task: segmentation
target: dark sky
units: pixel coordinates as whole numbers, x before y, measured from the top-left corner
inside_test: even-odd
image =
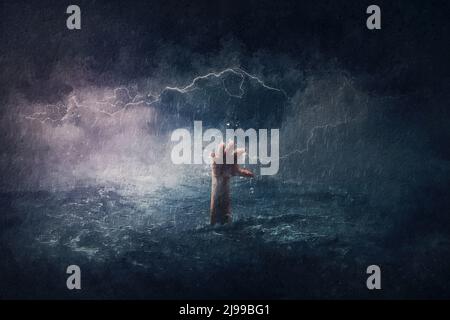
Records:
[[[419,90],[441,90],[448,77],[450,44],[449,40],[448,1],[376,1],[382,10],[382,30],[370,31],[365,28],[366,9],[373,1],[343,1],[329,0],[307,1],[269,1],[265,0],[243,1],[186,1],[182,0],[154,1],[81,1],[76,2],[82,9],[82,31],[70,31],[65,28],[65,9],[71,1],[2,1],[2,69],[6,71],[2,76],[3,93],[9,86],[28,86],[23,74],[24,65],[31,65],[34,71],[33,76],[45,81],[56,62],[93,57],[89,68],[102,72],[118,62],[121,47],[130,51],[133,61],[120,69],[121,76],[132,78],[148,75],[155,66],[150,56],[163,46],[175,45],[195,53],[206,55],[216,52],[222,47],[223,42],[231,39],[240,43],[242,52],[249,56],[258,51],[280,54],[286,54],[295,59],[311,59],[319,52],[324,59],[333,59],[349,72],[372,74],[376,83],[371,83],[372,89],[387,91],[391,93],[408,93]],[[190,61],[172,61],[179,65],[188,65]]]
[[[72,74],[82,72],[84,84],[103,85],[125,84],[141,78],[158,77],[167,79],[165,85],[172,84],[179,75],[185,81],[204,64],[203,70],[216,70],[227,66],[227,61],[216,61],[212,58],[231,42],[234,51],[239,51],[241,68],[250,69],[256,55],[266,57],[260,64],[265,68],[259,74],[267,78],[289,73],[289,67],[316,72],[326,72],[328,64],[358,78],[357,84],[361,90],[377,96],[401,97],[402,101],[380,111],[391,121],[394,128],[407,124],[407,130],[425,133],[426,138],[436,144],[431,148],[442,157],[450,160],[450,153],[443,143],[450,138],[448,105],[450,76],[449,1],[375,1],[382,11],[382,30],[371,31],[366,28],[366,9],[373,1],[326,0],[308,1],[229,0],[211,1],[185,0],[145,1],[76,1],[82,12],[82,30],[72,32],[66,28],[66,8],[72,1],[44,1],[3,1],[1,5],[0,98],[2,113],[7,98],[18,93],[30,101],[55,102],[68,94],[78,84]],[[55,70],[66,70],[59,66],[66,66],[69,81],[61,81],[55,74]],[[290,94],[300,86],[286,81],[281,86]],[[290,65],[283,65],[285,60],[279,57],[288,57]]]

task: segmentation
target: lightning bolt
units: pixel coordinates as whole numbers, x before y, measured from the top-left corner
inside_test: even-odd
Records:
[[[169,90],[175,90],[181,93],[186,93],[191,91],[197,89],[196,83],[200,80],[204,79],[208,79],[212,77],[219,78],[223,76],[224,74],[229,73],[235,74],[241,78],[240,85],[239,84],[240,94],[238,95],[234,95],[228,92],[224,83],[222,79],[222,82],[225,90],[230,96],[240,98],[245,94],[245,92],[242,87],[245,80],[245,76],[253,80],[255,80],[263,87],[269,90],[277,91],[283,93],[287,98],[287,94],[281,89],[273,87],[268,85],[263,81],[257,77],[247,72],[240,68],[228,68],[218,72],[212,72],[205,75],[195,77],[187,86],[181,88],[175,87],[167,87],[162,91]]]
[[[261,86],[266,89],[282,93],[286,98],[290,99],[284,90],[266,84],[263,80],[256,76],[247,72],[241,68],[227,68],[217,72],[212,72],[194,77],[187,85],[179,87],[166,86],[158,94],[150,93],[143,95],[132,95],[127,87],[119,87],[114,89],[112,95],[108,96],[101,100],[93,102],[100,108],[97,111],[79,102],[76,95],[71,96],[68,101],[68,105],[47,105],[45,109],[50,109],[57,110],[57,114],[66,113],[61,119],[53,119],[48,116],[48,112],[37,112],[30,115],[22,115],[25,119],[38,121],[42,123],[46,123],[59,124],[68,119],[73,110],[79,108],[97,112],[109,117],[114,117],[122,114],[127,109],[144,104],[148,106],[152,106],[156,103],[161,102],[161,97],[168,91],[175,91],[184,94],[200,89],[198,82],[202,80],[214,78],[221,79],[224,91],[231,97],[238,98],[242,98],[245,93],[243,86],[245,82],[245,77],[254,80]],[[284,155],[279,159],[285,159],[295,154],[303,154],[309,152],[311,146],[318,131],[332,129],[358,120],[356,118],[350,119],[347,118],[342,121],[317,126],[313,127],[310,131],[304,148],[299,149],[295,149]],[[239,94],[234,94],[229,92],[222,77],[227,74],[232,74],[240,77],[239,88]],[[119,108],[117,104],[110,102],[118,99],[119,92],[124,92],[129,101]],[[109,112],[104,109],[108,107],[117,111]],[[96,118],[93,125],[99,120]]]
[[[310,148],[315,137],[317,131],[324,130],[333,129],[343,125],[346,125],[352,122],[355,122],[359,120],[361,120],[356,117],[355,118],[349,119],[346,118],[342,121],[330,124],[326,124],[313,127],[310,131],[307,139],[305,145],[305,147],[300,149],[295,149],[290,152],[284,155],[279,159],[285,159],[295,154],[297,154],[301,155],[305,153],[309,152]]]
[[[236,98],[242,98],[245,93],[243,86],[245,82],[245,77],[256,81],[258,84],[266,89],[282,93],[286,97],[288,97],[284,90],[270,86],[258,77],[247,72],[241,68],[227,68],[218,72],[211,72],[204,75],[197,76],[189,83],[183,87],[175,87],[167,86],[161,90],[160,94],[149,93],[145,95],[138,95],[132,96],[128,88],[124,87],[118,87],[113,90],[113,95],[105,97],[104,99],[93,103],[99,106],[98,112],[109,117],[113,117],[121,113],[131,107],[138,106],[144,104],[148,106],[152,106],[156,103],[161,102],[161,97],[168,91],[174,91],[185,94],[199,89],[198,82],[205,79],[216,78],[221,78],[224,91],[228,96]],[[69,97],[69,103],[74,106],[47,105],[46,109],[58,108],[59,110],[64,107],[68,112],[60,119],[53,119],[48,116],[48,112],[36,112],[30,115],[21,115],[26,119],[39,121],[42,123],[50,122],[56,124],[67,119],[70,110],[77,108],[83,108],[96,111],[78,102],[76,95]],[[232,94],[227,88],[222,77],[224,74],[233,74],[240,77],[239,90],[239,94]],[[119,91],[125,92],[130,102],[125,103],[122,107],[115,111],[111,112],[106,111],[104,107],[109,107],[112,109],[117,109],[118,105],[109,101],[113,100],[117,100]]]

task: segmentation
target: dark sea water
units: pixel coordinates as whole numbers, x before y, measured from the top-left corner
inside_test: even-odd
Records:
[[[445,281],[449,265],[449,238],[434,236],[419,244],[407,239],[397,244],[378,209],[370,205],[367,195],[319,187],[258,180],[236,180],[232,186],[234,222],[228,226],[209,226],[208,213],[210,185],[207,177],[181,184],[174,188],[161,188],[148,193],[124,191],[110,187],[79,187],[69,191],[5,193],[1,195],[2,207],[5,211],[2,217],[0,276],[1,281],[0,296],[6,298],[225,298],[332,298],[419,297],[442,296],[449,293],[448,285]],[[366,267],[372,264],[380,265],[383,273],[382,282],[383,290],[375,292],[366,289]],[[82,273],[82,290],[69,291],[66,287],[66,267],[72,264],[79,265]]]

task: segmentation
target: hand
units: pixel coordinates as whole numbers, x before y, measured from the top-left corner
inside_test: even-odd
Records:
[[[211,152],[212,164],[212,176],[217,177],[229,178],[233,176],[254,177],[254,174],[250,170],[243,168],[238,165],[238,158],[245,155],[245,148],[238,148],[235,150],[234,146],[234,142],[230,141],[226,146],[223,142],[218,145],[216,152]],[[226,155],[232,153],[234,161],[230,164],[226,163]]]

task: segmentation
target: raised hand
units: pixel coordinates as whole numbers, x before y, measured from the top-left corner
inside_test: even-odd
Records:
[[[211,199],[210,212],[211,224],[213,225],[217,223],[224,224],[232,221],[230,192],[229,181],[232,176],[254,177],[254,175],[250,170],[240,167],[237,160],[245,154],[245,150],[242,148],[235,149],[234,142],[230,142],[226,145],[222,143],[218,145],[216,152],[211,153],[212,163],[212,182]],[[227,162],[227,155],[229,155],[229,159]]]

